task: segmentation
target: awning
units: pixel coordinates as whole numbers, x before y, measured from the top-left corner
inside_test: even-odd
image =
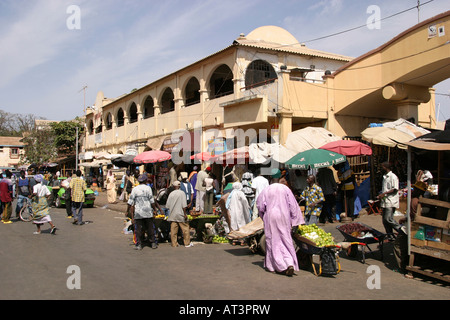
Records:
[[[163,143],[165,139],[170,138],[170,135],[164,135],[166,136],[161,136],[149,138],[147,142],[147,146],[153,150],[160,150]]]
[[[95,160],[91,162],[80,163],[80,164],[78,165],[86,168],[95,167],[99,167],[107,165],[112,163],[111,162],[110,160]]]
[[[450,143],[441,143],[428,141],[420,140],[414,140],[407,142],[403,143],[404,145],[416,148],[421,149],[436,151],[450,151]]]

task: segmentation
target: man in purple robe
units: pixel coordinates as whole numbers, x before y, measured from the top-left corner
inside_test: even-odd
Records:
[[[274,183],[264,189],[258,197],[257,204],[259,215],[264,220],[264,230],[266,237],[266,254],[264,262],[264,266],[268,271],[282,273],[292,277],[294,272],[299,270],[297,258],[291,233],[292,228],[305,223],[301,210],[292,192],[287,186],[278,183]]]

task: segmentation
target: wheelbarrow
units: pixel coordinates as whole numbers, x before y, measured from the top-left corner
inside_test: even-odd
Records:
[[[237,230],[233,230],[227,234],[227,238],[233,241],[237,240],[244,241],[248,246],[252,253],[260,253],[265,256],[266,250],[264,227],[264,221],[259,217],[242,227]]]
[[[297,255],[299,261],[299,265],[304,268],[311,265],[315,275],[319,276],[323,274],[326,275],[337,275],[340,271],[341,267],[337,253],[340,249],[340,245],[331,245],[319,247],[312,241],[307,238],[302,236],[295,231],[291,234],[296,245],[298,246]],[[319,270],[317,270],[313,260],[313,255],[318,255],[320,258],[319,266]]]
[[[369,245],[376,243],[378,244],[379,251],[381,255],[381,260],[383,260],[383,245],[386,234],[383,233],[373,228],[362,223],[349,223],[337,227],[337,231],[338,229],[344,237],[345,241],[344,243],[341,243],[341,247],[347,250],[347,254],[351,257],[356,257],[358,251],[358,247],[361,247],[362,255],[362,263],[365,263],[365,248],[367,247],[372,254],[373,252]]]

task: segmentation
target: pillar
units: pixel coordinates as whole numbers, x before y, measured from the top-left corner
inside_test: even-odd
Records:
[[[292,132],[292,122],[293,112],[291,111],[286,111],[280,110],[277,114],[279,118],[279,134],[280,144],[285,144],[288,134]]]

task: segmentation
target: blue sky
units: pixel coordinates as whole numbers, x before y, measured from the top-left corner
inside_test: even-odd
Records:
[[[82,115],[84,103],[88,106],[93,104],[98,91],[103,91],[106,97],[116,97],[147,84],[228,46],[242,33],[247,34],[256,28],[265,25],[276,25],[286,29],[300,42],[306,42],[307,46],[316,49],[356,57],[381,45],[415,24],[450,9],[450,0],[435,0],[420,7],[420,13],[415,9],[382,21],[379,29],[360,28],[353,31],[315,41],[310,40],[366,24],[368,17],[367,8],[371,5],[378,5],[382,18],[418,5],[416,0],[389,1],[361,0],[180,0],[33,0],[0,0],[0,109],[12,113],[31,114],[53,120],[69,120]],[[440,103],[439,121],[450,118],[450,100],[449,96],[437,95],[436,100],[436,109]],[[66,22],[71,19],[73,11],[66,12],[70,5],[76,5],[80,10],[79,29],[69,29]],[[450,94],[450,79],[436,85],[437,93]],[[86,85],[86,102],[81,90]]]

